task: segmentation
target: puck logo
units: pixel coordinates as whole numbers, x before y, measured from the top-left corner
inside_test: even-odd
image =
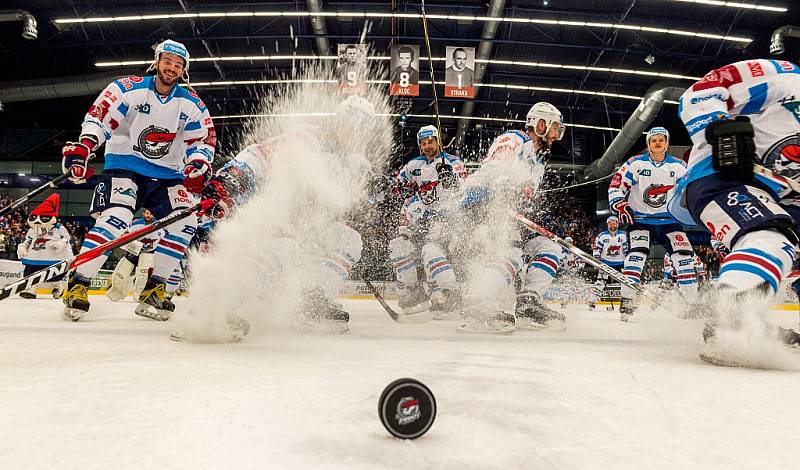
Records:
[[[379,416],[383,425],[390,434],[401,439],[415,439],[425,434],[432,425],[436,415],[436,403],[432,392],[423,384],[416,380],[408,378],[404,378],[395,381],[388,385],[381,394],[378,405]]]

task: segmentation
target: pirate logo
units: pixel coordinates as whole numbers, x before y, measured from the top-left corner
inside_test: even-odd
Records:
[[[795,134],[779,141],[766,151],[762,160],[764,166],[772,169],[784,177],[796,180],[800,177],[800,134]]]
[[[621,246],[619,245],[612,245],[608,248],[607,252],[607,256],[618,256],[621,252]]]
[[[438,200],[437,187],[440,183],[437,181],[433,181],[422,184],[418,189],[418,193],[421,201],[426,205],[432,204]]]
[[[176,133],[171,133],[168,129],[151,125],[143,130],[139,135],[137,140],[138,144],[133,146],[133,150],[139,152],[149,159],[159,159],[167,155],[176,136]]]
[[[408,424],[418,420],[421,416],[421,413],[419,405],[419,400],[410,396],[401,399],[398,403],[395,417],[400,425]]]
[[[664,206],[667,201],[667,195],[674,185],[652,184],[644,191],[643,200],[649,207],[658,208]]]

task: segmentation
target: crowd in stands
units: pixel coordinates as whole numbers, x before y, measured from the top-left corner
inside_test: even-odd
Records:
[[[4,216],[0,216],[0,259],[4,259],[17,260],[17,246],[24,241],[26,235],[29,227],[26,222],[28,217],[28,212],[26,206],[22,205]],[[87,229],[86,225],[80,221],[66,218],[59,218],[61,222],[72,236],[72,247],[74,253],[78,253],[82,242]],[[6,194],[0,194],[0,208],[5,207],[12,203],[15,200],[10,196]]]

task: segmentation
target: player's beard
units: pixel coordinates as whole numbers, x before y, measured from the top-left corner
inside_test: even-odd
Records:
[[[172,87],[177,82],[180,77],[178,75],[174,78],[170,78],[166,76],[163,72],[159,71],[157,73],[158,78],[162,83],[163,84],[169,87]]]

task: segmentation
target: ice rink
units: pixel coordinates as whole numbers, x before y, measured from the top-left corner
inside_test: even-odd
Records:
[[[569,305],[567,330],[524,332],[502,337],[457,334],[454,321],[412,325],[394,324],[374,300],[345,300],[351,315],[351,332],[337,336],[255,329],[242,343],[214,345],[176,343],[167,339],[172,325],[134,317],[132,303],[112,304],[95,295],[91,315],[79,324],[63,322],[58,301],[10,299],[0,303],[0,404],[0,469],[124,469],[270,468],[415,469],[557,468],[561,469],[798,468],[800,372],[715,367],[699,361],[702,322],[677,319],[662,311],[640,311],[628,324],[619,323],[617,312],[590,311],[583,305]],[[438,402],[438,416],[429,433],[413,442],[391,438],[377,418],[377,399],[390,381],[408,375],[430,386]],[[797,312],[775,311],[769,315],[784,326],[797,325]]]

